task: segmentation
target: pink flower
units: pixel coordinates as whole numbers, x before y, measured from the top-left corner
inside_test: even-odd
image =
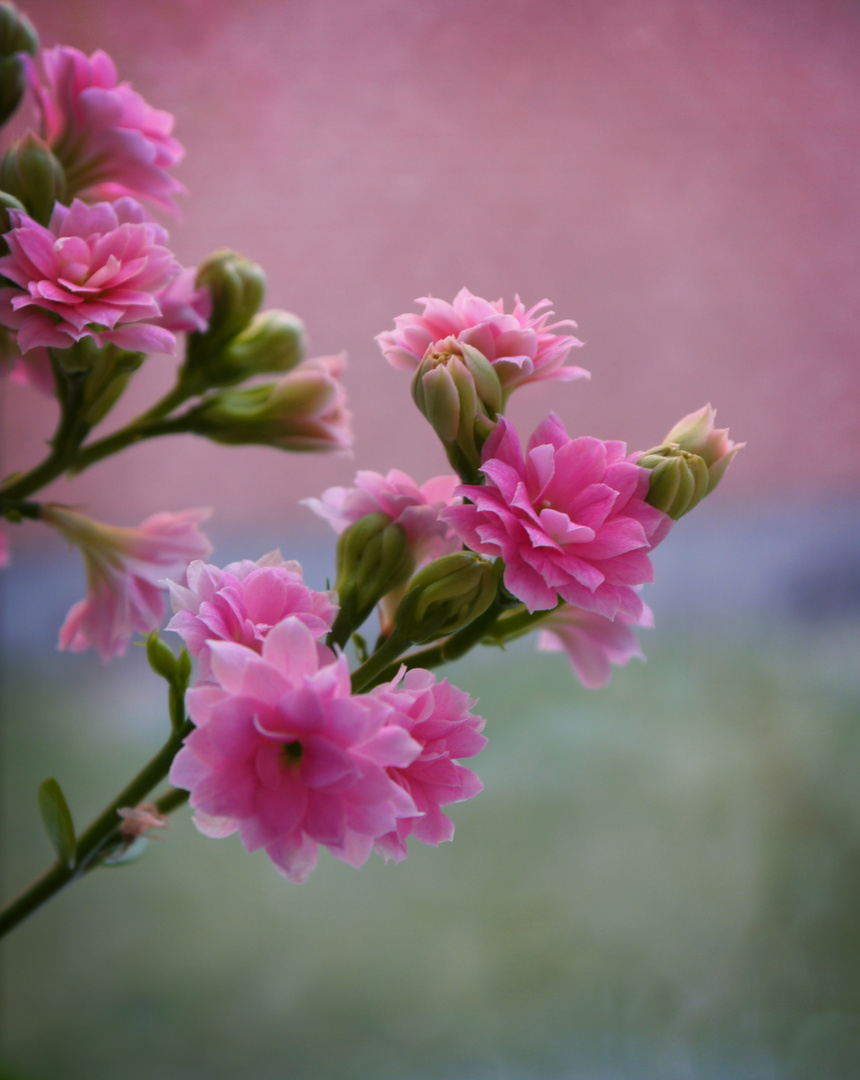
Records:
[[[406,314],[396,317],[394,330],[381,333],[376,338],[386,359],[396,368],[414,371],[427,355],[463,355],[463,344],[475,348],[491,363],[504,392],[524,384],[545,379],[570,380],[589,376],[583,368],[563,366],[571,348],[583,344],[574,337],[553,333],[560,327],[576,327],[571,320],[546,325],[552,312],[537,313],[550,302],[545,299],[527,311],[518,296],[512,313],[504,314],[502,299],[492,303],[474,295],[463,287],[452,304],[430,297],[420,298],[418,302],[426,305],[422,315]]]
[[[395,710],[379,696],[351,694],[348,666],[343,654],[331,664],[321,665],[313,633],[298,618],[290,617],[273,627],[263,641],[261,654],[235,642],[211,642],[213,683],[192,687],[185,700],[195,727],[171,765],[170,783],[189,791],[197,827],[208,836],[224,836],[237,831],[247,851],[264,848],[279,872],[292,881],[304,881],[315,865],[321,844],[337,857],[357,867],[365,862],[376,838],[394,830],[399,819],[418,813],[407,791],[387,774],[387,768],[406,768],[422,750],[402,725],[387,723]]]
[[[69,208],[57,203],[46,229],[18,210],[8,211],[14,226],[5,236],[11,253],[0,259],[0,272],[17,287],[0,289],[0,323],[17,331],[17,343],[22,354],[39,346],[63,349],[90,335],[100,348],[106,341],[133,351],[175,353],[176,341],[172,332],[157,324],[163,318],[157,296],[182,270],[166,246],[167,234],[159,225],[147,220],[143,208],[131,198],[120,198],[115,204],[99,203],[91,207],[76,199]]]
[[[212,298],[208,288],[196,286],[196,268],[186,268],[157,293],[156,298],[162,314],[157,324],[174,334],[178,333],[205,332],[212,312]]]
[[[485,721],[469,711],[476,702],[445,680],[439,683],[431,672],[414,668],[406,673],[402,686],[398,687],[400,676],[391,683],[376,688],[372,693],[396,709],[392,722],[401,725],[421,747],[420,754],[406,766],[388,768],[388,772],[408,793],[422,816],[411,816],[398,819],[395,829],[376,839],[375,847],[385,857],[400,862],[408,853],[405,839],[411,834],[424,843],[434,845],[453,838],[454,825],[439,807],[470,798],[482,790],[481,782],[475,773],[459,764],[455,759],[474,756],[482,750],[488,740],[481,733]]]
[[[634,657],[645,659],[633,626],[653,627],[653,614],[646,605],[639,620],[621,612],[614,620],[601,615],[564,604],[550,613],[540,624],[539,649],[546,651],[564,651],[579,679],[586,688],[593,689],[607,685],[610,680],[612,663],[623,667]]]
[[[261,652],[264,639],[273,626],[289,616],[296,616],[318,640],[331,629],[337,609],[331,593],[314,592],[304,584],[301,564],[282,559],[279,551],[273,551],[254,562],[247,560],[230,564],[223,569],[195,560],[186,570],[187,586],[169,582],[171,605],[175,614],[166,627],[181,636],[190,653],[200,660],[200,680],[211,680],[210,643],[219,640],[234,641]],[[331,661],[333,654],[325,649],[324,657]]]
[[[459,479],[453,475],[437,476],[419,487],[406,473],[393,469],[385,475],[365,469],[357,473],[354,488],[334,487],[325,490],[321,499],[309,498],[302,502],[329,522],[338,534],[369,513],[381,512],[386,514],[406,532],[417,565],[453,552],[461,546],[459,540],[439,517],[440,511],[451,502]]]
[[[8,541],[5,530],[0,527],[0,569],[5,568],[9,563],[11,558]]]
[[[59,648],[78,652],[93,646],[104,661],[123,653],[134,631],[147,633],[161,624],[165,609],[166,578],[179,576],[190,561],[205,556],[212,548],[198,526],[210,513],[204,509],[152,515],[135,528],[120,528],[96,522],[66,507],[46,503],[41,510],[42,519],[55,528],[69,541],[81,550],[87,574],[87,598],[72,606],[60,631]]]
[[[559,419],[553,414],[535,430],[524,457],[514,427],[502,417],[484,447],[482,471],[487,485],[463,485],[457,491],[470,502],[443,510],[441,515],[473,551],[505,560],[504,585],[532,611],[554,608],[559,597],[580,608],[614,619],[620,612],[638,619],[644,608],[634,586],[654,579],[648,552],[667,534],[672,520],[646,503],[650,473],[625,457],[626,449],[622,442],[605,442],[589,437],[570,439]]]
[[[62,46],[41,52],[46,81],[42,82],[35,64],[29,57],[24,58],[28,79],[42,117],[42,135],[64,167],[69,193],[86,193],[89,199],[113,199],[125,195],[146,198],[168,209],[175,210],[173,195],[185,189],[165,171],[177,163],[185,151],[171,135],[174,119],[169,113],[152,108],[128,83],[118,83],[116,69],[110,57],[99,49],[88,58],[76,49]]]
[[[31,387],[49,396],[53,396],[55,389],[55,380],[49,354],[46,348],[32,348],[26,356],[20,356],[17,349],[9,340],[7,344],[5,330],[3,344],[0,350],[0,377],[7,376],[12,383]]]

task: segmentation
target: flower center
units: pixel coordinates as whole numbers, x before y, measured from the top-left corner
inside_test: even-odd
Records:
[[[299,740],[295,740],[283,745],[281,751],[281,756],[284,761],[289,764],[298,763],[301,759],[303,751],[302,745]]]

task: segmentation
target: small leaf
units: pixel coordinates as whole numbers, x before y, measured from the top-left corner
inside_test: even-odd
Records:
[[[38,801],[40,813],[51,843],[60,861],[71,868],[75,865],[76,843],[73,821],[67,802],[57,781],[49,777],[38,788]]]

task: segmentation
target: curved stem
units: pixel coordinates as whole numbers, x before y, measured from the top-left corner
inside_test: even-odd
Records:
[[[164,435],[182,433],[186,431],[184,416],[172,419],[140,423],[139,419],[119,430],[80,449],[68,464],[68,468],[75,474],[81,472],[93,464],[130,446],[148,439]]]
[[[178,730],[174,731],[161,749],[76,840],[74,864],[70,867],[61,861],[53,865],[0,911],[0,938],[11,930],[67,885],[78,879],[97,864],[98,854],[117,832],[122,824],[117,812],[121,807],[136,806],[166,776],[183,740],[193,729],[191,722],[187,720]],[[167,812],[185,800],[178,798],[178,793],[168,792],[157,805],[162,812]]]

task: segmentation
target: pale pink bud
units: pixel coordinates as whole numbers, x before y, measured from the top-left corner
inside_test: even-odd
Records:
[[[716,429],[714,425],[716,412],[709,403],[699,410],[689,414],[673,426],[663,440],[664,444],[676,444],[682,450],[697,455],[703,459],[707,465],[709,479],[708,494],[716,487],[734,457],[746,443],[736,444],[728,438],[728,429]]]
[[[124,820],[119,830],[124,837],[134,838],[145,836],[153,829],[163,829],[169,827],[170,823],[169,819],[161,813],[154,804],[142,803],[133,808],[125,807],[118,809],[117,814]]]

